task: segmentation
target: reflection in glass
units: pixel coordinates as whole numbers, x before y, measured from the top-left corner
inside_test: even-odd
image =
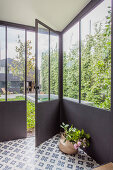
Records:
[[[58,69],[59,55],[58,51],[59,47],[59,42],[58,35],[52,32],[50,32],[50,100],[58,99]]]
[[[5,96],[6,92],[5,87],[5,54],[6,56],[5,51],[5,27],[0,26],[0,101],[5,101]]]
[[[7,33],[7,95],[8,93],[7,97],[8,101],[13,100],[25,100],[25,31],[17,29],[9,28],[8,26]]]
[[[67,99],[73,100],[77,102],[79,101],[79,24],[77,23],[63,35],[63,94],[64,98],[69,98]]]
[[[44,101],[48,101],[49,95],[48,96],[49,88],[49,30],[44,27],[40,25],[38,25],[38,84],[39,88],[38,93],[38,101],[40,102]]]
[[[105,0],[98,6],[86,16],[81,20],[81,31],[82,45],[81,70],[81,97],[82,103],[101,108],[110,110],[111,106],[111,0]]]

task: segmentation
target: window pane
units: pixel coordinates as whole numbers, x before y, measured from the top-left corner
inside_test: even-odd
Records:
[[[74,101],[78,102],[79,98],[79,25],[78,23],[75,25],[68,31],[63,35],[63,68],[63,94],[64,98],[66,98],[72,100],[74,99]]]
[[[108,109],[108,111],[111,107],[111,4],[111,0],[104,0],[102,3],[86,16],[82,19],[81,23],[81,27],[82,31],[81,30],[82,40],[82,49],[81,70],[81,81],[82,79],[81,86],[81,95],[82,103],[94,106],[99,108]]]
[[[40,102],[44,101],[48,101],[49,84],[49,30],[44,27],[40,25],[38,27],[38,83],[39,87],[38,94],[38,101]]]
[[[52,32],[51,31],[50,38],[50,100],[58,99],[58,75],[59,71],[58,70],[59,54],[59,40],[58,35]]]
[[[25,98],[25,31],[17,29],[9,28],[7,30],[7,91],[8,97],[7,95],[8,101],[20,100],[24,100]]]
[[[33,32],[27,31],[27,96],[29,100],[29,97],[33,97],[33,100],[35,100],[35,88],[34,90],[35,84],[35,33]]]
[[[6,56],[5,49],[5,27],[0,26],[0,101],[5,101],[5,96],[6,92],[5,87],[5,54]]]

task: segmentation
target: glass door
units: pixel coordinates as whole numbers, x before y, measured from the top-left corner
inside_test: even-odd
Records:
[[[36,52],[35,61],[36,64],[35,69],[35,126],[36,146],[37,146],[51,137],[57,133],[58,133],[59,129],[59,118],[60,118],[59,113],[59,109],[58,88],[58,44],[59,38],[58,40],[58,35],[51,32],[51,30],[47,27],[39,23],[37,19],[35,25],[36,30],[35,39],[36,49],[35,47]],[[56,47],[56,51],[51,49]],[[55,67],[51,67],[51,63],[53,66],[53,63]],[[55,79],[51,79],[54,75]],[[54,35],[54,37],[50,36]],[[54,51],[54,56],[53,54]]]
[[[14,26],[6,25],[4,26],[0,25],[0,119],[0,142],[3,141],[13,140],[21,138],[25,138],[27,134],[26,127],[26,65],[27,53],[26,34],[26,30],[22,28],[12,27]]]

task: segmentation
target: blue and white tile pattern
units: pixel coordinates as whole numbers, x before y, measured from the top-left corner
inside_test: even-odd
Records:
[[[85,153],[80,149],[79,148],[78,154],[74,155],[67,155],[61,152],[58,147],[59,137],[61,136],[57,135],[42,144],[38,147],[35,148],[35,139],[34,137],[23,139],[16,140],[7,142],[1,142],[0,145],[0,170],[48,170],[88,170],[93,169],[96,165],[97,167],[97,163]]]

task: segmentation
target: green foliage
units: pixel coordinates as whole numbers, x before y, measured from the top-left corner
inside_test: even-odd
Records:
[[[110,17],[111,13],[109,10],[109,14],[106,21],[106,25],[104,26],[100,23],[99,23],[95,25],[95,31],[94,35],[87,35],[86,38],[82,44],[82,56],[81,73],[82,71],[81,78],[81,99],[87,101],[92,102],[92,105],[97,107],[99,108],[103,108],[109,110],[110,110],[111,106],[111,59],[111,15]]]
[[[56,48],[53,50],[51,50],[50,61],[50,93],[53,94],[58,95],[58,64],[59,60],[57,45]]]
[[[21,96],[17,96],[14,98],[8,98],[8,101],[22,101],[23,100],[24,102],[25,98]]]
[[[58,57],[59,57],[58,54],[58,50],[57,45],[55,49],[51,50],[50,61],[50,93],[53,94],[58,95],[58,60],[59,62]],[[42,56],[41,61],[41,80],[40,78],[41,84],[41,90],[44,94],[48,94],[49,76],[49,61],[48,63],[49,59],[48,52],[45,51],[42,55],[41,58]]]
[[[61,126],[64,130],[64,135],[66,139],[67,140],[73,143],[73,144],[78,142],[79,140],[82,144],[82,146],[89,146],[89,143],[90,135],[85,133],[83,129],[81,130],[76,129],[78,128],[73,127],[73,126],[72,124],[70,128],[69,125],[64,123],[63,122]]]
[[[35,129],[35,104],[31,102],[28,100],[27,103],[27,127],[28,131],[33,129],[34,127]]]
[[[18,37],[18,46],[16,46],[15,51],[16,51],[16,55],[11,65],[8,66],[8,69],[12,71],[10,72],[12,72],[14,76],[18,76],[22,82],[23,81],[25,80],[25,44],[21,42],[19,35]],[[29,73],[35,71],[35,56],[32,56],[31,50],[32,48],[31,43],[32,42],[28,40],[27,43],[27,76],[29,76],[29,77],[33,82],[35,79],[34,75],[33,75]]]
[[[71,49],[69,54],[66,54],[64,51],[63,62],[63,92],[64,96],[76,99],[80,98],[79,97],[79,61],[78,50],[79,50],[77,45],[75,43],[75,46],[73,46],[73,49]]]
[[[81,59],[81,100],[86,102],[87,104],[100,108],[110,110],[111,108],[111,9],[109,6],[108,10],[108,14],[106,17],[106,22],[105,24],[99,23],[100,22],[95,23],[95,29],[93,34],[87,34],[84,40],[82,40],[81,49],[82,56]],[[74,44],[72,48],[73,49],[70,49],[69,53],[64,52],[63,61],[63,96],[75,99],[79,99],[79,49],[77,44]],[[52,52],[50,73],[50,83],[51,93],[56,94],[58,94],[58,82],[55,80],[58,80],[58,56],[57,51],[53,50]],[[46,52],[42,55],[41,71],[42,81],[42,91],[43,91],[48,94],[48,56]]]
[[[49,90],[48,88],[49,82],[49,61],[48,63],[49,59],[48,52],[44,51],[46,52],[42,53],[41,60],[41,74],[40,72],[41,76],[40,80],[41,86],[41,90],[40,88],[41,93],[48,94]]]
[[[84,40],[82,40],[81,49],[82,53],[81,62],[81,100],[86,102],[91,105],[96,107],[105,109],[110,110],[111,106],[111,8],[109,8],[108,15],[106,18],[106,24],[102,26],[102,23],[96,23],[95,26],[95,30],[93,35],[89,34],[86,36]],[[64,51],[63,64],[63,90],[64,96],[76,99],[78,99],[79,85],[79,65],[78,48],[76,43],[67,55]]]
[[[6,99],[2,98],[1,97],[0,102],[5,101],[5,100]]]

